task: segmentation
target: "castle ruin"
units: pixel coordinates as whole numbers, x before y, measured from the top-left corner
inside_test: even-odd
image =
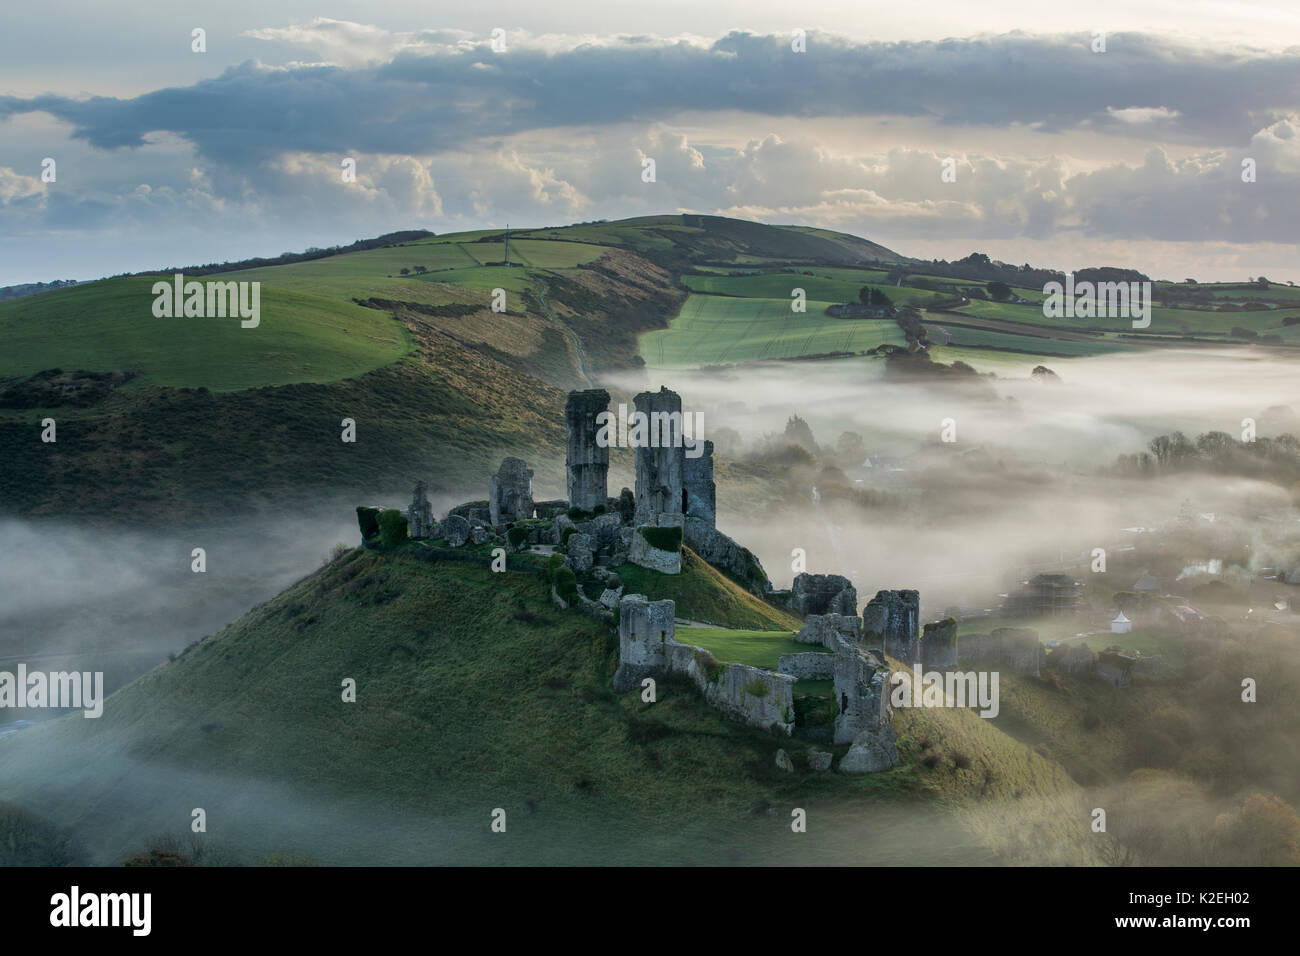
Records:
[[[843,575],[800,573],[784,603],[804,621],[794,640],[817,649],[780,655],[776,669],[716,661],[706,650],[675,640],[675,602],[625,593],[616,569],[631,562],[664,574],[681,573],[684,545],[765,601],[782,604],[754,554],[717,529],[713,445],[698,435],[685,439],[680,396],[663,388],[635,396],[635,409],[655,433],[635,442],[635,493],[625,488],[617,499],[608,497],[609,443],[598,440],[611,397],[603,388],[569,392],[566,404],[566,500],[536,502],[533,496],[533,472],[521,458],[506,458],[488,482],[487,499],[454,507],[441,523],[435,523],[423,482],[417,483],[410,508],[403,512],[419,548],[510,544],[510,550],[562,555],[562,564],[549,564],[553,601],[600,619],[617,618],[620,657],[613,688],[621,692],[638,688],[647,677],[679,673],[690,680],[712,706],[745,723],[789,735],[796,731],[794,687],[797,681],[830,681],[832,690],[823,724],[808,730],[849,748],[840,761],[841,772],[875,772],[895,765],[899,758],[892,721],[890,661],[939,671],[955,669],[959,657],[956,620],[929,622],[919,634],[919,593],[915,590],[881,590],[858,612],[856,587]],[[961,639],[962,658],[992,662],[1032,676],[1039,674],[1045,651],[1033,631],[1004,628]],[[364,544],[377,548],[383,508],[358,508]],[[1113,655],[1097,660],[1096,671],[1116,684],[1126,684],[1130,665]],[[1059,655],[1062,669],[1092,670],[1091,654]],[[557,566],[572,572],[563,596],[558,590]]]
[[[599,428],[595,419],[601,412],[608,411],[609,395],[603,388],[569,392],[566,404],[566,457],[567,491],[569,506],[589,513],[607,504],[607,487],[609,463],[609,448],[597,442]]]
[[[509,457],[504,459],[496,474],[490,478],[488,503],[491,524],[495,526],[533,517],[535,506],[532,493],[533,472],[522,459]]]

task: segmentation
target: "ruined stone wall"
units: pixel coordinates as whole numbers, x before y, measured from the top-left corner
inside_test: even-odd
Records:
[[[920,661],[924,669],[934,669],[943,670],[956,668],[958,652],[957,621],[951,617],[942,621],[927,623],[920,638]]]
[[[570,506],[593,512],[596,507],[606,505],[609,461],[609,447],[598,445],[596,438],[599,428],[595,421],[600,412],[608,410],[609,396],[603,388],[569,392],[566,404],[566,454],[567,492]]]
[[[679,574],[681,570],[682,555],[680,551],[666,551],[653,546],[641,532],[641,528],[634,528],[629,538],[628,559],[631,563],[665,574]]]
[[[752,726],[767,729],[778,729],[788,735],[794,731],[793,687],[796,679],[791,676],[748,665],[731,663],[726,665],[721,678],[706,690],[706,697],[713,706]],[[760,687],[767,688],[760,693],[755,693]]]
[[[857,592],[849,579],[841,575],[801,573],[795,577],[791,592],[791,609],[798,615],[815,615],[836,614],[852,616],[857,614]]]
[[[1002,650],[1001,659],[1002,664],[1015,671],[1039,677],[1045,654],[1045,650],[1039,640],[1035,630],[1022,628],[1001,628],[994,630],[993,635],[1001,637]]]
[[[673,623],[675,604],[670,600],[650,602],[644,595],[626,595],[619,602],[620,663],[614,679],[615,690],[620,692],[640,687],[641,679],[666,672],[679,672],[689,677],[712,706],[749,725],[766,729],[774,727],[789,735],[794,729],[793,689],[796,677],[746,665],[725,663],[712,681],[698,660],[705,652],[701,648],[675,642]]]
[[[614,678],[615,691],[623,691],[638,686],[644,677],[667,668],[667,648],[675,642],[675,604],[672,600],[650,601],[643,595],[626,595],[619,603],[620,664]]]
[[[836,644],[833,656],[834,703],[836,710],[834,726],[834,743],[845,743],[854,740],[862,731],[877,728],[881,723],[893,720],[888,695],[887,672],[882,663],[861,647],[840,639]]]
[[[676,438],[681,438],[681,398],[674,392],[663,387],[657,392],[645,392],[634,396],[635,411],[644,414],[651,424],[644,441],[638,443],[635,449],[635,523],[639,525],[655,525],[659,514],[683,514],[684,447],[672,441],[673,435],[664,435],[654,423],[674,414],[677,425]],[[657,447],[650,446],[662,440],[664,444]]]
[[[496,526],[506,523],[533,518],[535,505],[532,494],[532,484],[533,472],[521,458],[509,457],[504,459],[497,473],[490,478],[488,500],[491,525]]]
[[[418,481],[413,491],[412,503],[406,513],[408,520],[408,536],[413,539],[432,537],[437,529],[437,523],[433,516],[432,506],[427,496],[425,482]]]
[[[962,635],[959,646],[959,655],[961,659],[973,662],[1003,666],[1018,672],[1039,676],[1046,657],[1045,649],[1040,642],[1036,631],[1025,628],[997,628],[988,634]]]
[[[716,489],[713,459],[714,446],[712,441],[703,441],[703,452],[696,459],[684,454],[683,461],[683,485],[685,496],[684,514],[698,519],[713,527],[716,521]]]
[[[850,748],[840,763],[839,771],[847,773],[877,772],[896,765],[899,761],[889,695],[888,672],[881,661],[861,647],[841,639],[836,644],[834,659],[834,703],[837,711],[834,723],[833,738],[834,743],[851,743]]]
[[[793,676],[798,680],[833,680],[835,658],[833,654],[814,652],[804,652],[781,655],[778,662],[777,672]]]
[[[865,635],[878,635],[883,644],[885,653],[909,666],[917,660],[918,646],[919,592],[915,590],[881,590],[863,609],[863,623]]]
[[[862,620],[855,615],[832,614],[805,616],[803,627],[794,636],[795,642],[819,645],[829,650],[834,650],[837,638],[841,638],[850,643],[859,644],[863,642]]]

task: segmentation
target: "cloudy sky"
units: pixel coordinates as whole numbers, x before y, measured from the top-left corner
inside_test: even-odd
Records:
[[[1135,266],[1163,278],[1300,280],[1300,5],[1291,0],[1204,2],[1200,0],[1095,0],[1051,13],[1039,2],[789,2],[519,3],[333,3],[230,0],[223,5],[49,0],[0,13],[0,284],[71,278],[301,250],[410,227],[445,231],[690,211],[843,229],[919,257],[958,258],[976,249],[1012,262],[1066,268],[1105,264]],[[356,182],[343,183],[339,163],[356,159]],[[642,182],[642,159],[656,160],[656,182]],[[194,28],[206,30],[206,53],[192,51]],[[55,181],[41,179],[45,158],[55,159]],[[791,49],[795,30],[806,31],[805,51]],[[950,158],[957,181],[940,176]]]

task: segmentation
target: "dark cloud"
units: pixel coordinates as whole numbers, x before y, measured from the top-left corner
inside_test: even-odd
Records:
[[[822,34],[810,34],[807,53],[792,53],[788,38],[732,33],[709,45],[635,40],[583,45],[559,53],[517,44],[499,55],[484,45],[400,52],[388,63],[352,68],[322,65],[267,67],[250,62],[188,87],[157,90],[131,99],[0,98],[0,116],[44,110],[74,125],[76,135],[103,149],[140,145],[152,131],[170,131],[192,140],[203,155],[230,160],[282,151],[401,153],[430,154],[463,148],[471,141],[540,129],[662,119],[684,111],[742,111],[761,115],[814,117],[871,116],[922,117],[941,125],[996,126],[1037,123],[1045,132],[1081,128],[1132,136],[1135,127],[1117,112],[1137,108],[1168,111],[1158,126],[1161,142],[1243,146],[1258,129],[1300,105],[1300,54],[1205,52],[1136,33],[1109,36],[1106,53],[1092,53],[1089,36],[1040,37],[1021,34],[934,42],[857,43]]]

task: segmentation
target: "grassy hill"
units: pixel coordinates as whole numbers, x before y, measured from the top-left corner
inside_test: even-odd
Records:
[[[551,606],[543,579],[532,573],[495,574],[474,564],[378,555],[357,548],[110,697],[100,720],[71,717],[50,721],[0,742],[0,799],[78,835],[94,862],[111,863],[161,835],[186,836],[193,808],[206,810],[208,857],[257,863],[275,855],[331,863],[888,863],[1092,861],[1086,815],[1065,772],[968,712],[916,711],[900,715],[902,765],[884,773],[856,777],[807,771],[803,740],[777,737],[725,720],[687,686],[664,681],[656,704],[610,691],[617,641],[605,625]],[[788,822],[794,806],[809,811],[808,834],[791,834]],[[798,770],[788,775],[774,766],[779,746],[791,752]],[[507,811],[507,833],[489,831],[493,809]],[[356,703],[343,703],[340,689],[347,678],[356,681]]]
[[[347,500],[392,493],[423,477],[435,492],[479,488],[505,455],[521,455],[536,469],[539,486],[561,486],[563,393],[616,372],[622,381],[661,384],[655,370],[865,353],[904,338],[893,320],[832,320],[823,310],[871,284],[899,303],[926,308],[963,289],[976,296],[986,281],[908,274],[898,286],[881,264],[908,263],[895,253],[865,239],[808,227],[776,226],[712,216],[672,215],[511,231],[511,268],[503,267],[505,231],[485,230],[441,236],[400,232],[313,259],[203,274],[202,279],[262,282],[262,324],[247,330],[235,319],[157,319],[152,316],[151,274],[80,284],[0,304],[0,469],[0,508],[20,516],[60,515],[97,521],[197,522],[210,515],[265,514],[308,496]],[[1149,334],[1125,331],[1121,322],[1099,337],[1041,315],[1035,289],[1019,290],[1032,304],[1012,305],[975,298],[958,313],[925,314],[938,360],[962,359],[986,368],[1144,347],[1250,343],[1231,328],[1270,336],[1269,349],[1300,343],[1300,327],[1281,324],[1298,313],[1294,289],[1207,286],[1196,308],[1158,308]],[[789,291],[798,285],[809,294],[807,313],[791,313]],[[343,418],[357,421],[357,445],[338,441]],[[40,443],[41,420],[58,422],[58,444]],[[505,312],[492,311],[495,289],[506,290]],[[1238,301],[1268,308],[1223,313],[1208,307],[1240,308]]]

